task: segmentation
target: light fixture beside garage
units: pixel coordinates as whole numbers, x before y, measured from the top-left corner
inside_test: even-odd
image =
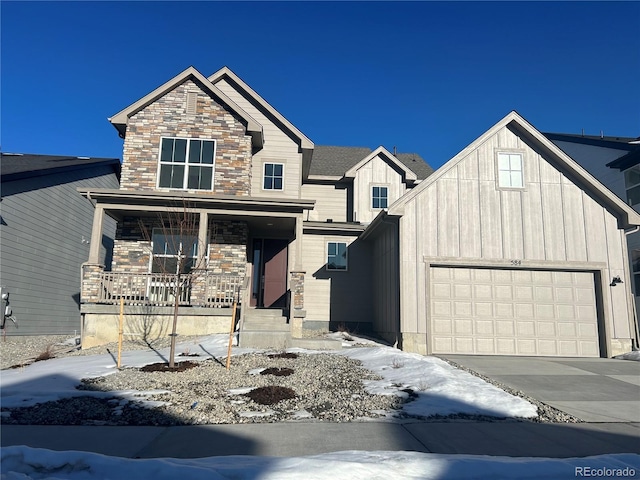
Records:
[[[615,286],[620,283],[625,283],[621,280],[620,276],[617,276],[613,277],[612,281],[610,284],[611,287]]]

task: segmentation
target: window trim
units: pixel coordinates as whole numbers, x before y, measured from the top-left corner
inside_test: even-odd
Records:
[[[370,184],[370,202],[369,206],[372,211],[379,211],[384,210],[389,208],[389,184]],[[374,207],[373,202],[374,204],[374,192],[373,194],[375,188],[382,188],[386,189],[386,198],[385,196],[386,203],[386,207]],[[381,198],[383,197],[378,197]]]
[[[216,165],[217,147],[218,140],[211,138],[189,137],[181,137],[161,136],[158,149],[158,155],[156,181],[156,188],[160,190],[173,191],[187,191],[191,190],[201,192],[209,192],[214,191],[214,185]],[[187,140],[187,148],[185,154],[185,170],[182,184],[182,188],[170,187],[161,187],[160,185],[161,165],[172,165],[180,162],[161,162],[163,141],[166,139],[169,140]],[[188,183],[189,165],[197,165],[195,164],[190,164],[188,160],[189,156],[190,142],[191,140],[208,141],[213,142],[213,160],[212,164],[197,164],[206,168],[211,168],[211,189],[197,189],[188,187]]]
[[[342,240],[325,240],[325,270],[332,272],[345,272],[349,270],[349,256],[348,254],[349,242]],[[329,268],[329,243],[340,244],[345,244],[345,260],[346,264],[344,269],[336,268]]]
[[[277,191],[285,191],[285,162],[269,161],[264,161],[262,168],[262,178],[261,187],[262,191],[268,192]],[[278,189],[274,188],[269,189],[265,188],[266,168],[267,165],[282,165],[282,188]],[[277,177],[272,177],[275,178]]]
[[[525,166],[525,159],[524,150],[516,149],[495,149],[495,182],[498,189],[521,191],[526,189]],[[500,181],[500,155],[519,155],[520,159],[520,170],[522,186],[501,185]],[[509,172],[516,172],[519,170],[509,170]]]

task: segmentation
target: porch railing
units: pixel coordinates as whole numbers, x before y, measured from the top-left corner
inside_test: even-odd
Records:
[[[128,305],[172,306],[180,283],[179,305],[187,305],[213,307],[224,307],[231,306],[234,301],[240,301],[240,289],[243,284],[244,276],[206,273],[197,275],[185,274],[179,276],[174,274],[154,273],[101,272],[98,279],[99,285],[97,303],[110,304],[119,304],[121,298]]]

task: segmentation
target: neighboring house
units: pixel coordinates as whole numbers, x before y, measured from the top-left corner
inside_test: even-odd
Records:
[[[92,244],[84,271],[82,291],[83,344],[87,346],[112,340],[117,336],[118,304],[124,302],[128,333],[146,336],[166,334],[174,300],[165,287],[177,280],[156,265],[175,265],[177,254],[186,245],[195,269],[188,272],[190,285],[180,300],[179,334],[202,334],[228,331],[233,303],[241,303],[240,345],[281,347],[302,344],[303,331],[344,327],[361,332],[373,330],[406,350],[422,353],[465,353],[529,355],[606,356],[629,350],[635,338],[626,261],[625,229],[640,224],[640,216],[601,185],[518,115],[513,112],[435,173],[417,154],[397,154],[384,148],[318,147],[226,67],[207,78],[191,67],[109,119],[125,140],[120,189],[82,189],[83,195],[97,202],[92,237],[98,238],[107,217],[118,220],[111,272],[101,263],[98,246]],[[180,212],[197,222],[197,231],[171,249],[173,234],[158,227],[158,215]]]
[[[558,146],[601,182],[606,187],[633,207],[636,211],[640,211],[640,139],[627,137],[590,136],[566,134],[545,133],[544,135]],[[632,274],[633,292],[635,299],[636,318],[640,307],[640,233],[632,232],[627,237],[629,256]]]
[[[80,334],[80,294],[79,287],[81,264],[87,259],[94,208],[90,202],[78,195],[77,188],[118,188],[121,163],[116,159],[2,153],[0,164],[1,174],[0,285],[10,293],[10,302],[19,328],[7,321],[6,334],[11,335]],[[106,224],[101,236],[96,239],[101,261],[105,263],[105,255],[111,254],[116,222]]]

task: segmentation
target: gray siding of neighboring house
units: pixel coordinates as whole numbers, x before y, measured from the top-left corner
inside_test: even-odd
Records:
[[[118,188],[118,180],[111,166],[98,166],[88,169],[79,169],[2,183],[2,201],[0,205],[2,220],[0,227],[0,284],[10,292],[10,303],[18,323],[17,330],[11,322],[7,326],[7,335],[80,334],[79,298],[81,265],[88,257],[94,209],[92,203],[77,192],[77,187]],[[116,225],[115,221],[106,216],[104,225],[101,258],[105,259],[108,243],[113,241]]]

